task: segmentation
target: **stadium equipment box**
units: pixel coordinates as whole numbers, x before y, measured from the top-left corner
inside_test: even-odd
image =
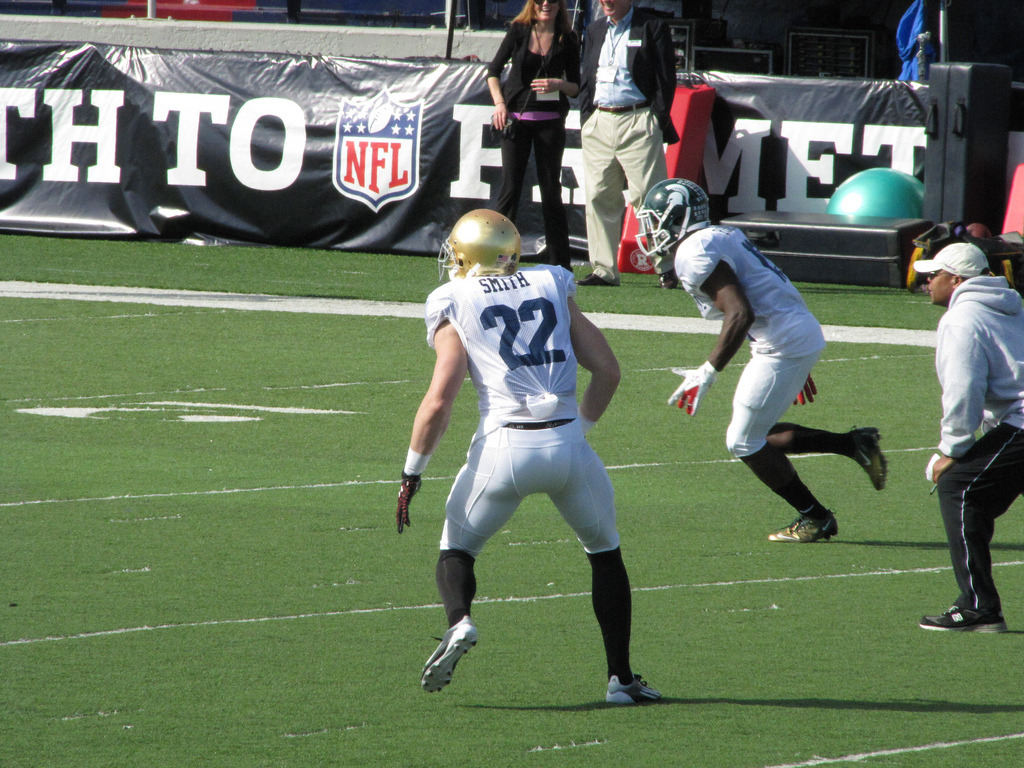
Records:
[[[926,219],[851,216],[821,213],[756,212],[725,218],[722,223],[740,228],[758,249],[780,267],[792,281],[872,286],[904,287],[906,267],[914,248],[913,240],[933,225]]]
[[[875,37],[874,32],[865,30],[819,29],[793,29],[787,35],[786,75],[809,77],[851,77],[870,78],[874,76]]]
[[[934,221],[958,221],[984,224],[994,233],[1005,216],[1008,132],[1011,117],[1012,73],[1008,66],[997,64],[953,63],[931,65],[925,103],[927,108],[925,130],[927,139],[924,174],[925,195],[922,214]]]

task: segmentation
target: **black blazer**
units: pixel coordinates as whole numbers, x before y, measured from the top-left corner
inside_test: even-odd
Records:
[[[557,111],[564,117],[569,111],[569,101],[566,95],[560,91],[558,102],[545,101],[537,102],[529,83],[523,80],[523,64],[530,40],[533,26],[522,24],[512,24],[509,29],[487,71],[487,76],[499,78],[506,63],[512,60],[509,74],[502,86],[502,93],[509,111],[520,112],[530,108]],[[561,78],[580,85],[580,49],[575,32],[567,32],[561,41],[556,37],[544,61],[539,77]]]
[[[670,31],[663,17],[652,11],[634,6],[629,41],[640,40],[640,45],[628,47],[627,65],[636,85],[650,103],[666,143],[671,144],[678,142],[679,137],[671,121],[670,113],[676,87],[675,54]],[[580,104],[581,124],[585,123],[595,109],[593,101],[596,87],[596,75],[599,56],[608,28],[608,20],[602,16],[587,27],[584,39],[581,72]]]

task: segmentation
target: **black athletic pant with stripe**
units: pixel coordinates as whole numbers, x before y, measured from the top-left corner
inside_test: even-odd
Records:
[[[1001,610],[1000,599],[993,579],[990,546],[994,531],[994,523],[1024,491],[1024,430],[1001,423],[982,437],[939,478],[938,488],[940,509],[947,534],[954,573],[961,594],[955,603],[956,607],[998,614]]]

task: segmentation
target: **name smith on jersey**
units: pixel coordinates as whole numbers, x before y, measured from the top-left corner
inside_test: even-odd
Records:
[[[506,277],[485,277],[477,278],[484,294],[494,293],[514,290],[523,287],[527,287],[531,285],[526,275],[521,272],[518,272],[513,275]]]

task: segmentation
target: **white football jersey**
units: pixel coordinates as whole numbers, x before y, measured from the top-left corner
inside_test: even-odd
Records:
[[[576,288],[572,274],[560,267],[543,265],[519,270],[509,277],[469,277],[451,280],[434,290],[426,301],[427,342],[433,348],[435,331],[447,319],[458,332],[468,354],[470,377],[478,393],[481,420],[478,436],[511,422],[543,421],[577,417],[576,389],[577,363],[570,340],[567,298],[575,295]]]
[[[802,356],[824,349],[825,343],[820,325],[807,307],[801,295],[779,268],[758,251],[738,228],[720,225],[707,227],[692,233],[681,242],[675,255],[674,268],[683,286],[696,302],[702,316],[707,319],[721,319],[723,315],[700,288],[721,260],[725,261],[735,273],[754,311],[755,319],[748,332],[753,352],[783,356]]]

